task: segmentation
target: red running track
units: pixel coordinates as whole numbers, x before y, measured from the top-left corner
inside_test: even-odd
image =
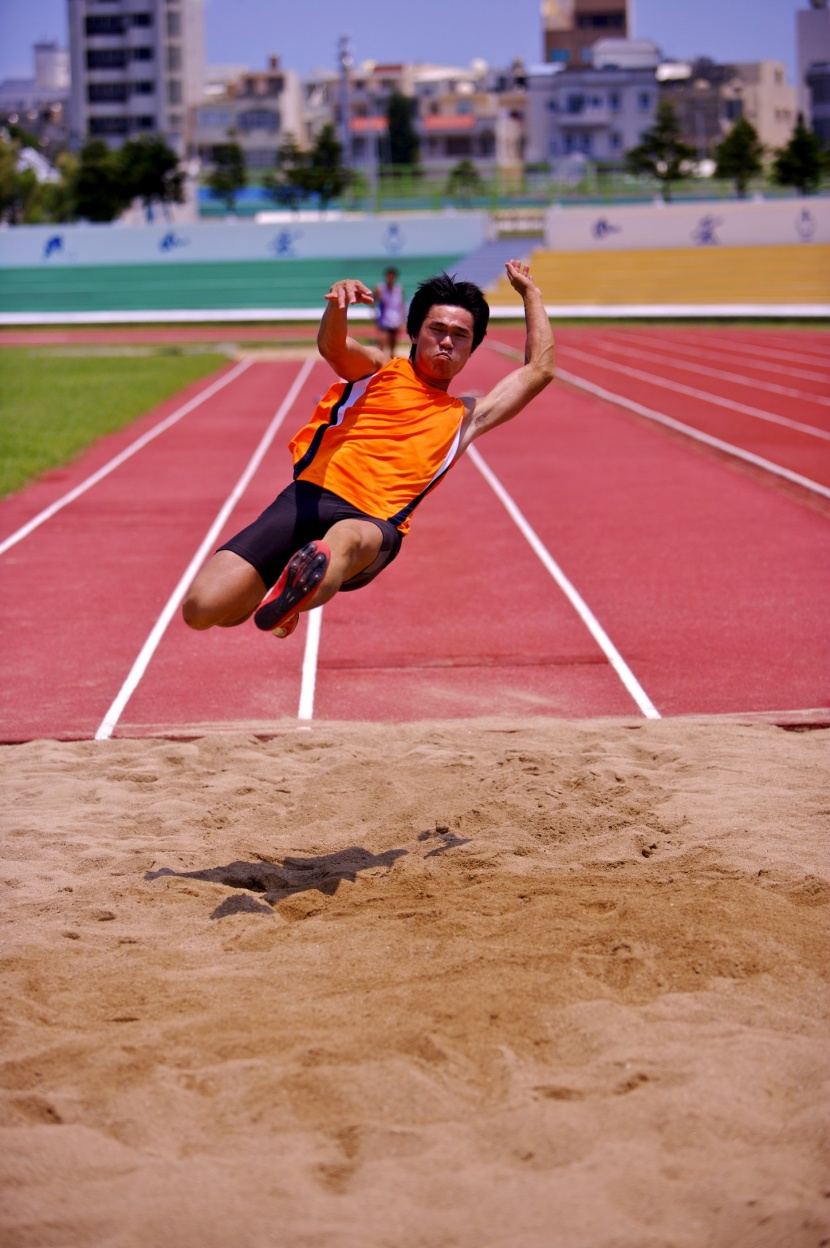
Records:
[[[653,705],[660,714],[747,714],[826,719],[830,554],[826,499],[576,387],[558,382],[514,422],[477,443],[484,462],[537,537],[535,551],[469,455],[419,510],[399,560],[367,590],[340,596],[280,644],[251,626],[194,635],[173,615],[167,628],[156,628],[195,556],[293,384],[298,392],[268,450],[210,547],[247,522],[289,477],[286,441],[330,379],[324,364],[268,361],[222,371],[227,382],[91,488],[1,554],[5,707],[1,735],[5,741],[108,735],[192,734],[240,726],[264,733],[303,714],[323,719],[385,720],[484,715],[638,716]],[[647,406],[728,439],[799,465],[798,472],[820,482],[826,445],[809,433],[761,421],[609,369],[609,361],[709,390],[730,402],[738,383],[675,368],[689,343],[712,370],[746,374],[739,402],[818,428],[819,415],[764,389],[762,363],[776,351],[810,358],[780,362],[777,385],[798,390],[823,368],[825,336],[643,328],[639,330],[561,330],[559,361],[568,372],[627,399],[649,385]],[[0,542],[207,385],[201,382],[132,427],[99,443],[76,463],[0,504]],[[482,348],[465,371],[465,389],[485,391],[514,364],[507,354]],[[586,603],[583,619],[552,576],[550,560]],[[492,345],[521,345],[521,335],[497,329]],[[610,640],[604,650],[586,624],[590,612]],[[319,658],[307,643],[319,624]],[[122,696],[132,671],[136,687]],[[603,361],[589,365],[576,352]]]

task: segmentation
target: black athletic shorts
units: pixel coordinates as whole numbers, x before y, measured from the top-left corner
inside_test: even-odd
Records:
[[[343,519],[357,519],[373,523],[382,531],[382,543],[378,556],[369,566],[341,586],[341,592],[362,588],[377,576],[399,553],[403,535],[391,522],[368,515],[353,505],[320,486],[300,480],[291,483],[255,521],[219,548],[239,555],[254,567],[269,589],[275,584],[291,556],[309,541],[323,538],[332,525]]]

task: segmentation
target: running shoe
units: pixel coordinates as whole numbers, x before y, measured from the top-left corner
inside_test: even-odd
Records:
[[[312,541],[293,555],[274,587],[264,600],[254,615],[254,623],[260,630],[274,632],[278,636],[288,636],[296,626],[296,622],[285,632],[276,632],[286,628],[290,621],[314,595],[325,575],[331,556],[330,548],[324,541]]]
[[[296,628],[299,622],[299,613],[297,612],[285,620],[283,624],[272,629],[272,634],[279,639],[284,639],[291,635]]]

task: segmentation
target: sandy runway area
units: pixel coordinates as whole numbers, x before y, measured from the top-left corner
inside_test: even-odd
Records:
[[[720,721],[484,721],[389,725],[277,725],[274,739],[217,734],[194,741],[35,742],[0,750],[4,803],[0,1244],[5,1248],[799,1248],[829,1244],[827,919],[830,894],[830,734]]]

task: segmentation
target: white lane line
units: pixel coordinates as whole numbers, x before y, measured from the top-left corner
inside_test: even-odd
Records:
[[[734,445],[706,433],[604,388],[558,367],[555,372],[557,377],[604,400],[625,408],[635,413],[730,455],[783,478],[824,497],[830,498],[830,488]],[[498,342],[490,342],[486,344],[490,349],[521,361],[524,354],[514,348]]]
[[[677,351],[683,351],[697,359],[704,357],[711,359],[718,363],[729,362],[733,364],[740,364],[754,370],[772,372],[777,375],[818,381],[827,384],[830,380],[830,358],[828,358],[827,371],[821,372],[789,366],[783,368],[781,363],[771,362],[764,360],[739,358],[731,346],[721,347],[707,340],[705,347],[700,343],[695,343],[675,337],[660,338],[638,332],[626,333],[612,331],[603,340],[622,347],[622,343],[638,342],[660,348],[663,352],[672,354]],[[764,385],[757,378],[755,385]]]
[[[652,374],[598,357],[569,346],[561,346],[560,351],[573,356],[590,364],[629,376],[660,388],[683,394],[722,408],[794,430],[830,442],[830,432],[777,415],[758,408],[723,398],[717,395],[662,378]]]
[[[651,409],[561,369],[557,369],[557,377],[596,396],[679,432],[689,437],[785,479],[824,497],[830,498],[830,489],[810,479],[754,454]]]
[[[505,508],[539,559],[571,604],[608,659],[611,665],[643,715],[652,719],[660,719],[660,714],[587,604],[553,558],[511,497],[474,447],[468,449],[470,458]]]
[[[597,344],[611,352],[622,353],[626,356],[659,363],[667,367],[733,382],[748,388],[766,391],[824,406],[830,407],[830,397],[817,395],[777,384],[773,382],[750,378],[745,375],[708,367],[700,363],[700,352],[694,362],[677,358],[671,354],[658,354],[652,351],[638,349],[627,343],[625,345],[606,339]],[[571,350],[568,346],[563,346],[562,350]],[[806,429],[812,429],[812,426],[802,426]],[[825,435],[830,441],[830,433]]]
[[[47,507],[0,544],[0,556],[63,508],[71,503],[111,473],[145,446],[201,404],[239,377],[254,361],[249,358],[237,365],[230,371],[149,430],[80,484]]]
[[[814,351],[804,349],[797,351],[774,347],[757,345],[738,338],[730,338],[730,347],[736,351],[739,349],[751,356],[760,356],[766,359],[779,359],[783,361],[796,361],[813,364],[820,366],[827,362],[827,355],[818,348]],[[686,339],[692,344],[695,339]]]
[[[310,721],[313,717],[317,667],[323,608],[317,607],[308,612],[308,624],[302,669],[301,689],[298,713],[298,719]]]
[[[143,676],[146,669],[186,591],[229,516],[254,475],[288,411],[292,406],[315,361],[314,357],[309,357],[304,362],[286,397],[271,421],[235,487],[223,505],[206,535],[179,581],[145,642],[126,679],[95,734],[96,741],[110,738],[129,700]]]

